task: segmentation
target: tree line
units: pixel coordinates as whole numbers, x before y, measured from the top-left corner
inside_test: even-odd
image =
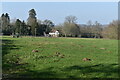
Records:
[[[54,28],[54,24],[51,20],[47,20],[47,19],[43,21],[37,19],[36,15],[36,11],[34,9],[32,9],[28,11],[29,15],[29,16],[26,23],[24,20],[22,21],[19,19],[14,20],[16,21],[10,21],[10,18],[7,12],[6,14],[3,13],[0,18],[0,27],[2,30],[3,35],[9,35],[18,33],[19,34],[23,36],[29,36],[27,35],[36,36],[43,36],[45,32],[46,34],[49,33],[51,30],[53,26]]]
[[[58,30],[60,33],[60,37],[77,37],[94,38],[105,38],[114,39],[118,39],[118,25],[119,21],[117,20],[115,20],[109,23],[108,25],[104,26],[97,21],[96,20],[93,24],[90,20],[86,23],[88,24],[81,25],[83,24],[78,24],[77,21],[77,17],[75,16],[70,15],[70,16],[65,17],[65,19],[64,23],[58,25],[54,25],[54,24],[51,20],[45,19],[47,20],[42,21],[38,19],[37,19],[36,15],[37,15],[35,10],[33,9],[32,9],[28,11],[29,15],[29,16],[26,22],[24,20],[22,21],[19,19],[14,20],[16,21],[10,21],[10,18],[8,13],[2,14],[0,18],[0,27],[2,31],[0,31],[4,34],[2,35],[10,35],[18,33],[19,35],[24,36],[44,36],[44,34],[47,34],[53,30]]]
[[[118,25],[120,22],[118,20],[114,20],[108,24],[107,25],[103,25],[101,24],[97,21],[96,20],[93,24],[91,20],[88,21],[87,24],[81,25],[83,24],[77,24],[76,20],[78,19],[74,16],[68,16],[65,18],[65,22],[62,24],[56,25],[56,26],[55,28],[59,30],[61,34],[61,36],[70,37],[76,37],[91,38],[105,38],[114,39],[118,39],[119,33],[118,34],[119,30]]]

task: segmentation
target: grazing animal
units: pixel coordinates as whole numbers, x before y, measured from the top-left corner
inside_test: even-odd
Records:
[[[91,61],[91,59],[87,58],[83,58],[83,61]]]

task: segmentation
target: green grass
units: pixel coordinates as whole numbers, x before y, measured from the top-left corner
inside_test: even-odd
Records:
[[[56,38],[32,37],[12,38],[8,36],[3,36],[2,40],[4,41],[2,42],[3,48],[3,52],[2,57],[3,55],[3,75],[4,73],[5,77],[24,78],[118,78],[118,41],[116,40],[98,39],[94,39],[74,38]],[[60,52],[58,53],[65,55],[63,58],[55,56],[54,56],[56,52]],[[86,57],[91,59],[91,61],[83,61],[82,59]],[[32,52],[32,50],[38,50],[38,52]],[[101,48],[107,48],[105,49],[99,49]]]

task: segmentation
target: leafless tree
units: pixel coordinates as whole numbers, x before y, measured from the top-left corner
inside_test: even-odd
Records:
[[[72,23],[76,23],[77,17],[75,16],[69,15],[71,16],[67,16],[65,19],[65,22]]]
[[[112,21],[107,27],[106,26],[102,32],[103,37],[106,38],[114,39],[118,39],[118,32],[119,28],[118,27],[119,21],[117,20]]]

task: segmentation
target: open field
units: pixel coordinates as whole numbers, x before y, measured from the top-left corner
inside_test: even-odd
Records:
[[[32,37],[12,38],[8,36],[3,36],[3,43],[2,41],[3,51],[2,55],[3,57],[3,75],[4,77],[8,77],[21,78],[19,77],[26,78],[117,78],[118,76],[118,41],[116,40],[96,39],[67,38],[56,38]],[[87,58],[86,57],[91,59],[91,61],[83,61],[83,58]],[[59,55],[56,55],[56,53],[59,53]],[[36,50],[35,52],[32,50]]]

